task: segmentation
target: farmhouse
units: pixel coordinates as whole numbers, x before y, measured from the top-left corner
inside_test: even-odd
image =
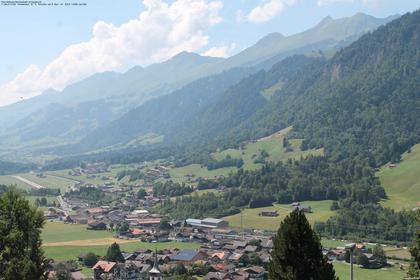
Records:
[[[179,250],[178,254],[173,257],[172,256],[172,261],[186,265],[191,265],[196,261],[203,259],[203,253],[197,250],[191,249],[184,249],[180,251]]]
[[[262,216],[267,217],[275,217],[279,216],[278,211],[263,211],[258,215]]]
[[[301,202],[293,202],[292,205],[293,212],[294,210],[298,210],[306,213],[312,213],[312,210],[310,206],[309,207],[303,206],[299,203]]]
[[[95,221],[95,220],[93,221],[89,221],[87,227],[88,230],[106,230],[106,228],[107,228],[105,223],[99,221]]]
[[[115,262],[99,261],[91,268],[94,270],[94,279],[96,280],[100,280],[104,278],[102,277],[108,277],[104,275],[109,275],[113,273],[117,265]]]

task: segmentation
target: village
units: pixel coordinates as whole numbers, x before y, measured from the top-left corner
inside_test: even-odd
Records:
[[[131,252],[122,252],[123,259],[119,261],[106,261],[99,256],[98,261],[91,267],[95,280],[106,279],[124,280],[139,279],[166,279],[181,271],[208,280],[243,280],[248,279],[258,280],[267,279],[267,272],[273,247],[273,240],[274,232],[258,230],[239,230],[231,228],[228,222],[222,219],[208,218],[200,219],[172,220],[163,215],[150,213],[145,209],[137,209],[130,211],[103,206],[90,208],[79,205],[73,215],[66,215],[66,211],[55,211],[51,209],[46,212],[48,219],[68,223],[86,225],[87,230],[98,231],[115,231],[115,237],[121,240],[138,240],[139,244],[146,242],[153,244],[163,243],[173,241],[194,243],[198,244],[199,249],[185,249],[169,248],[161,250],[141,249]],[[345,247],[324,248],[323,253],[331,262],[336,261],[345,262],[348,258],[348,252]],[[379,267],[384,265],[364,244],[357,244],[356,249],[365,256],[370,265]],[[275,219],[280,215],[275,211],[262,211],[259,215]],[[308,212],[312,210],[308,207],[304,207],[298,202],[294,202],[290,208]],[[73,279],[88,279],[79,271],[75,270],[73,274]],[[85,253],[78,256],[79,263],[84,263]]]

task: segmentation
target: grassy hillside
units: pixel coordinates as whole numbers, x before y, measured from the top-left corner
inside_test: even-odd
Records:
[[[377,174],[381,181],[389,198],[388,200],[383,201],[383,205],[398,210],[400,210],[404,208],[409,209],[416,207],[418,202],[420,202],[420,144],[413,146],[410,153],[403,153],[402,160],[396,167],[391,168],[387,165],[383,166]]]
[[[212,155],[216,160],[220,160],[229,155],[233,158],[242,158],[244,161],[244,169],[249,170],[257,169],[263,165],[255,162],[254,164],[254,160],[264,149],[270,156],[265,160],[275,162],[285,160],[290,158],[297,159],[311,155],[323,155],[323,149],[317,149],[302,151],[300,148],[302,141],[301,139],[295,139],[289,140],[293,151],[288,152],[283,146],[283,140],[286,135],[292,131],[292,127],[288,127],[267,137],[262,138],[255,142],[250,142],[242,149],[228,149]]]
[[[279,226],[281,221],[285,218],[286,215],[290,213],[292,209],[290,204],[275,204],[274,206],[268,207],[250,209],[246,209],[242,210],[242,219],[244,228],[250,229],[277,230]],[[313,225],[315,221],[326,221],[330,217],[335,214],[330,208],[332,201],[330,200],[323,201],[306,201],[301,203],[302,205],[311,207],[314,213],[307,213],[306,215],[311,224]],[[223,219],[229,222],[231,227],[237,228],[241,228],[241,214],[235,214],[237,215],[228,216]],[[269,211],[276,210],[280,213],[278,217],[265,217],[259,216],[259,213],[264,210],[264,211],[271,210]]]
[[[289,140],[292,150],[287,152],[283,145],[283,140],[286,135],[291,132],[292,127],[288,127],[267,137],[262,138],[256,141],[250,142],[240,149],[228,149],[212,154],[213,158],[220,161],[228,155],[236,159],[242,158],[244,162],[243,168],[246,170],[255,170],[263,166],[263,164],[253,162],[261,153],[261,151],[265,151],[270,155],[264,160],[275,162],[286,160],[290,158],[297,159],[311,155],[323,155],[324,152],[322,148],[303,151],[300,148],[302,141],[301,139],[293,139]],[[237,167],[228,167],[207,171],[207,167],[196,164],[192,164],[179,168],[175,168],[170,171],[171,179],[175,181],[181,182],[185,180],[187,175],[193,175],[198,178],[199,177],[211,179],[220,176],[226,176],[231,172],[237,171]]]

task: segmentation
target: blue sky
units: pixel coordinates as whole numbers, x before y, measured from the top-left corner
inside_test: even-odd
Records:
[[[268,33],[277,32],[288,35],[302,31],[313,26],[328,15],[334,18],[349,16],[361,12],[378,17],[400,14],[417,9],[420,5],[419,0],[247,0],[89,0],[64,0],[68,2],[86,2],[87,6],[31,7],[20,7],[0,6],[0,35],[2,41],[0,51],[0,106],[9,103],[38,94],[49,87],[60,89],[69,84],[97,72],[112,70],[122,71],[136,64],[145,65],[167,59],[182,50],[192,51],[212,56],[230,56],[251,45]],[[61,2],[49,0],[44,2]]]

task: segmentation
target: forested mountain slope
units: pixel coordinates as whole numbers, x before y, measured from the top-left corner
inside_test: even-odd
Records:
[[[279,80],[287,81],[297,70],[303,68],[316,59],[300,56],[296,56],[284,60],[276,65],[268,75],[263,71],[250,75],[256,71],[251,68],[236,68],[226,72],[196,81],[174,93],[149,102],[131,111],[121,118],[104,127],[97,130],[81,141],[80,148],[85,151],[127,141],[139,135],[144,135],[148,133],[154,133],[165,136],[165,145],[178,145],[193,142],[207,141],[211,136],[219,134],[246,119],[267,102],[257,89],[270,87]]]
[[[219,181],[219,185],[227,186],[230,190],[220,197],[210,194],[200,197],[187,197],[165,203],[163,210],[181,218],[187,209],[194,212],[197,217],[209,215],[228,215],[244,206],[266,206],[274,201],[286,203],[297,200],[317,200],[330,199],[339,200],[338,213],[327,222],[315,225],[318,231],[326,235],[372,240],[399,241],[408,242],[417,228],[413,225],[414,215],[411,211],[399,212],[381,207],[378,203],[386,194],[374,172],[374,168],[388,161],[397,161],[403,151],[420,141],[420,79],[420,10],[406,15],[371,33],[364,36],[326,61],[319,60],[300,70],[280,88],[265,105],[238,126],[219,135],[219,143],[231,144],[246,139],[257,138],[293,124],[293,137],[304,138],[303,147],[324,147],[325,157],[311,157],[300,161],[274,164],[268,164],[258,171],[241,171]],[[213,114],[217,125],[217,118],[223,118],[224,107]],[[264,88],[253,89],[254,93]]]
[[[397,160],[400,154],[416,143],[420,142],[420,90],[420,11],[401,18],[363,37],[338,53],[326,63],[316,63],[297,75],[275,94],[270,103],[231,133],[247,131],[254,137],[292,124],[297,137],[305,138],[304,147],[325,147],[328,156],[335,160],[362,156],[368,159],[371,166],[378,166],[390,160]]]

